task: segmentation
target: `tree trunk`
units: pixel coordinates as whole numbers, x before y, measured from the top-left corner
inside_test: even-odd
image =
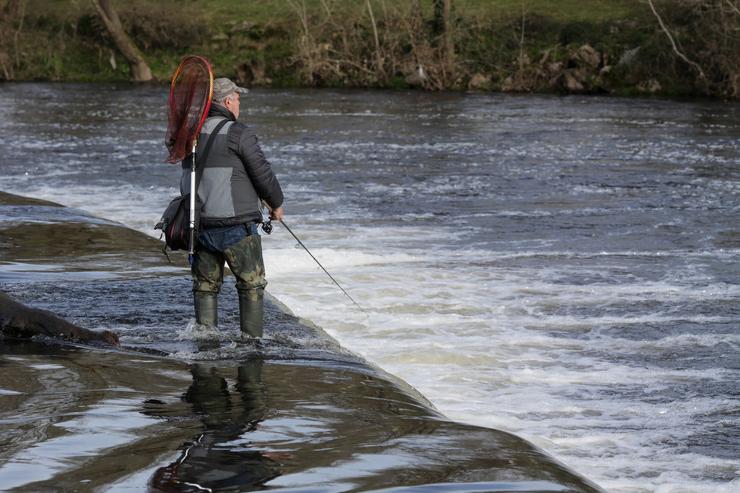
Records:
[[[445,59],[449,63],[454,59],[455,53],[452,29],[452,0],[434,0],[434,23],[436,31],[441,37],[441,42]]]
[[[134,81],[148,81],[152,80],[152,73],[142,54],[133,42],[125,32],[119,17],[116,12],[111,6],[109,0],[91,0],[104,23],[116,46],[129,63],[131,68],[132,77]]]

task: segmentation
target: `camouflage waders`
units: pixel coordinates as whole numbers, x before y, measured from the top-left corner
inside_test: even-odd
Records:
[[[266,283],[260,236],[252,233],[222,252],[209,251],[201,245],[197,251],[192,266],[193,288],[197,323],[209,326],[217,326],[217,297],[223,281],[225,262],[236,277],[236,286],[239,298],[240,316],[240,326],[243,333],[256,338],[263,337],[263,296]]]

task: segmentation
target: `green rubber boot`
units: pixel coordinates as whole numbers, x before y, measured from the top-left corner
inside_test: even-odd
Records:
[[[203,292],[194,292],[194,300],[196,319],[197,323],[204,326],[217,327],[217,315],[218,311],[217,294],[215,293]]]
[[[239,291],[240,325],[242,335],[254,338],[261,338],[263,335],[263,291],[259,289],[257,290],[243,291]]]

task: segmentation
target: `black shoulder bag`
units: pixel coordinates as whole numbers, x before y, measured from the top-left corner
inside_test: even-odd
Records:
[[[173,199],[166,208],[160,220],[153,228],[162,230],[165,238],[165,245],[162,252],[167,255],[166,249],[175,250],[188,250],[189,233],[190,201],[190,192]],[[229,120],[225,119],[215,127],[214,131],[210,134],[203,151],[198,157],[196,163],[196,232],[198,228],[201,205],[197,199],[197,192],[203,171],[203,167],[215,137],[221,129]]]

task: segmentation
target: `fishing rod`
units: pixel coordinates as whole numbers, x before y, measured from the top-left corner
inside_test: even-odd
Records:
[[[280,222],[299,244],[309,255],[331,280],[358,309],[367,314],[368,312],[355,301],[349,294],[318,260],[310,251],[301,240],[281,218]],[[272,230],[272,226],[269,220],[263,223],[263,229],[268,235]]]

